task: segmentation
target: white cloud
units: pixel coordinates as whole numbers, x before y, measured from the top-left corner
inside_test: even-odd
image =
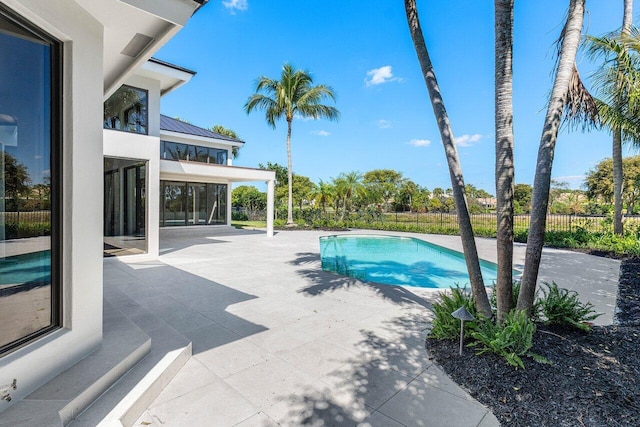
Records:
[[[318,135],[316,136],[321,136],[325,137],[330,135],[330,132],[323,130],[315,130],[310,132],[312,133],[310,134]]]
[[[388,65],[382,67],[370,70],[367,73],[368,78],[365,78],[365,84],[368,86],[378,85],[392,81],[399,81],[400,79],[393,76],[392,70],[392,66]]]
[[[314,120],[314,118],[309,116],[302,116],[298,114],[295,114],[294,117],[295,120],[298,121],[302,121],[304,122]]]
[[[426,139],[411,139],[413,140],[409,141],[409,144],[415,147],[422,147],[427,146],[431,144],[431,141]]]
[[[381,119],[376,122],[378,128],[383,129],[387,129],[392,127],[392,122],[388,120]]]
[[[236,10],[241,11],[246,11],[248,8],[248,0],[229,0],[225,1],[222,1],[223,6],[228,9],[230,9],[231,13],[234,14]]]
[[[482,137],[482,135],[478,134],[468,135],[470,134],[465,134],[455,138],[455,142],[457,146],[462,147],[468,147],[472,145],[474,143],[479,141]]]

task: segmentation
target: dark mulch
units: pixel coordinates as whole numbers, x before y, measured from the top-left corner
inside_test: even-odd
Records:
[[[617,325],[593,328],[589,333],[567,329],[538,326],[532,351],[551,361],[551,365],[538,363],[525,357],[525,369],[515,369],[500,358],[492,354],[476,356],[471,348],[465,348],[463,356],[458,357],[458,342],[427,339],[427,348],[433,358],[451,378],[463,387],[475,398],[490,408],[502,425],[517,426],[640,426],[640,305],[640,259],[629,259],[622,262],[618,300]]]

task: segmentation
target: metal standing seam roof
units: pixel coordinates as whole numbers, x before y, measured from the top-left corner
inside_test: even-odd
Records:
[[[196,136],[204,137],[221,140],[240,143],[244,144],[244,141],[214,132],[210,130],[193,125],[161,114],[160,117],[160,129],[162,130]]]

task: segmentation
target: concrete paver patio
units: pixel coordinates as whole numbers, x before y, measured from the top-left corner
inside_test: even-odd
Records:
[[[259,232],[218,232],[207,237],[175,237],[162,239],[161,260],[152,262],[130,262],[125,259],[105,261],[105,299],[147,332],[159,325],[171,327],[191,341],[194,354],[134,425],[193,426],[352,425],[373,426],[498,426],[497,420],[489,410],[470,397],[429,360],[423,345],[431,317],[430,304],[436,294],[431,290],[378,285],[323,272],[320,268],[318,237],[333,233],[305,231],[284,231],[269,239]],[[541,276],[578,290],[606,314],[600,322],[610,323],[615,303],[619,262],[563,251],[545,250]],[[459,236],[414,235],[429,241],[459,250]],[[488,239],[477,239],[481,258],[495,260],[495,241]],[[515,265],[523,265],[524,247],[516,246]]]

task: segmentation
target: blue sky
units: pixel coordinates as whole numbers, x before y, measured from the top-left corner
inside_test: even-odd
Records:
[[[286,165],[286,122],[279,123],[275,131],[266,124],[262,111],[246,115],[242,107],[255,88],[255,79],[261,75],[278,78],[284,61],[312,72],[315,82],[332,86],[338,97],[335,105],[342,114],[340,122],[294,120],[292,136],[293,170],[314,180],[328,180],[340,173],[385,168],[401,171],[406,177],[427,188],[451,187],[440,137],[408,30],[402,1],[327,0],[317,1],[210,0],[173,39],[155,55],[160,59],[195,70],[198,74],[186,85],[162,98],[163,114],[177,116],[203,128],[218,124],[235,130],[246,143],[234,165],[253,167],[269,161]],[[446,1],[418,0],[421,23],[456,138],[466,182],[494,193],[493,2],[472,0]],[[514,41],[514,111],[516,183],[532,183],[547,97],[551,87],[555,42],[562,28],[568,0],[516,1]],[[611,137],[605,132],[562,131],[559,136],[552,176],[578,189],[587,170],[611,153]],[[598,35],[614,30],[621,25],[622,0],[592,0],[587,2],[586,33]],[[577,63],[585,81],[593,68],[589,60],[580,54]]]

